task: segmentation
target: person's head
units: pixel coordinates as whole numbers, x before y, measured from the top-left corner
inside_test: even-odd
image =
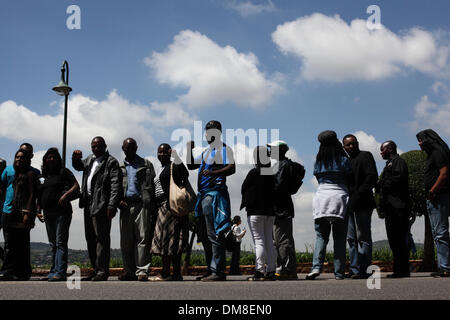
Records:
[[[255,164],[255,167],[259,168],[264,167],[270,167],[271,164],[269,150],[264,146],[258,146],[254,149],[253,156]]]
[[[285,141],[281,140],[276,140],[278,141],[274,141],[266,146],[270,148],[269,153],[270,157],[277,160],[281,160],[286,158],[286,154],[289,149],[288,145]]]
[[[105,154],[107,146],[105,141],[103,137],[99,136],[92,138],[91,147],[91,149],[93,153],[97,158],[102,156]]]
[[[429,154],[435,149],[448,150],[448,146],[442,139],[434,130],[430,129],[426,129],[416,134],[416,137],[418,141],[420,148],[428,154]]]
[[[24,150],[19,150],[15,153],[13,166],[16,173],[24,173],[27,171],[31,164],[31,160],[30,153]]]
[[[220,122],[215,120],[210,120],[205,126],[205,136],[208,143],[209,144],[220,141],[220,137],[222,132],[222,126]]]
[[[158,159],[163,166],[169,163],[170,163],[171,155],[171,147],[170,145],[166,143],[162,143],[158,148],[157,151],[157,155]]]
[[[316,157],[316,163],[320,166],[330,167],[334,163],[339,161],[343,157],[348,157],[345,153],[341,143],[337,138],[336,132],[329,130],[321,132],[318,136],[318,140],[320,143],[319,151]]]
[[[45,154],[44,155],[42,161],[42,173],[45,177],[46,176],[50,173],[56,173],[60,171],[62,169],[63,165],[62,159],[60,154],[57,148],[49,148]]]
[[[237,215],[233,217],[232,223],[237,225],[241,224],[241,220],[240,216]]]
[[[24,150],[29,153],[30,159],[32,159],[34,155],[33,150],[33,146],[29,143],[25,143],[27,142],[20,144],[19,150]]]
[[[392,158],[393,156],[397,155],[397,147],[394,141],[389,140],[381,144],[380,151],[380,153],[382,157],[384,160],[388,160]]]
[[[122,149],[125,155],[127,160],[132,160],[135,158],[137,150],[137,142],[132,138],[128,138],[123,141]]]
[[[343,139],[343,146],[345,150],[350,157],[354,157],[355,156],[359,153],[360,149],[359,148],[359,144],[357,138],[352,134],[347,134]]]

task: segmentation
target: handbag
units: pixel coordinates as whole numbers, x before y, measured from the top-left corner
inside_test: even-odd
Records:
[[[178,216],[185,216],[194,210],[195,205],[197,200],[196,195],[191,185],[187,179],[183,183],[180,187],[174,182],[173,177],[173,163],[171,164],[170,173],[169,200],[169,204],[171,212]]]

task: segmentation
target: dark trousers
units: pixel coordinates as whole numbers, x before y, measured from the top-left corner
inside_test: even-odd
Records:
[[[199,217],[201,218],[197,220],[196,230],[197,228],[197,237],[198,239],[202,244],[204,251],[205,257],[208,273],[211,273],[210,264],[211,264],[212,254],[212,245],[208,238],[207,233],[205,220],[203,217]]]
[[[273,230],[274,238],[274,243],[276,248],[277,254],[277,272],[280,273],[290,274],[291,275],[296,274],[296,266],[297,268],[295,246],[293,235],[293,218],[287,217],[276,217]]]
[[[405,239],[407,238],[409,230],[409,211],[402,209],[397,209],[391,208],[386,211],[385,223],[388,240],[393,254],[393,270],[394,274],[406,275],[410,275],[409,264],[409,251]]]
[[[90,216],[89,209],[85,208],[84,217],[85,233],[90,261],[96,275],[108,278],[109,274],[110,252],[110,242],[111,220],[107,217],[106,212],[102,212],[94,216]]]
[[[240,261],[241,243],[236,241],[234,249],[232,252],[232,254],[230,268],[229,274],[240,274]]]
[[[30,257],[30,229],[13,228],[9,226],[8,219],[10,215],[3,213],[2,218],[4,241],[4,259],[2,269],[2,274],[9,275],[13,275],[23,280],[29,279],[32,273]]]

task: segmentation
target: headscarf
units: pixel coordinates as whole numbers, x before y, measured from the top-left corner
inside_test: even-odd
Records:
[[[448,163],[450,160],[450,150],[447,144],[442,139],[434,130],[430,129],[426,129],[416,134],[417,139],[422,142],[422,147],[429,157],[434,150],[439,150],[446,158]]]

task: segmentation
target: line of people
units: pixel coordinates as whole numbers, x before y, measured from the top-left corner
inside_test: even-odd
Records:
[[[2,210],[1,223],[5,240],[0,280],[28,280],[31,275],[30,250],[30,231],[34,226],[35,217],[45,224],[53,255],[53,262],[49,275],[42,280],[53,281],[66,281],[69,230],[72,216],[71,200],[77,199],[84,212],[85,235],[92,271],[83,281],[106,281],[109,276],[111,221],[120,209],[120,242],[125,272],[118,279],[124,281],[179,281],[183,279],[181,272],[181,257],[188,243],[189,223],[188,216],[180,216],[171,209],[169,200],[171,182],[181,187],[186,184],[190,170],[198,170],[198,192],[195,205],[198,239],[202,243],[208,268],[207,273],[196,278],[202,281],[226,281],[225,262],[225,236],[232,226],[230,198],[226,179],[236,171],[232,149],[221,140],[222,127],[220,122],[213,120],[205,125],[205,135],[209,146],[195,159],[193,153],[194,141],[187,143],[186,166],[169,144],[161,144],[156,151],[161,165],[161,173],[156,175],[153,164],[137,154],[138,144],[133,138],[124,139],[122,148],[126,158],[121,163],[108,153],[105,139],[96,136],[91,142],[92,154],[84,159],[81,150],[75,150],[72,155],[72,167],[83,174],[81,187],[71,171],[63,166],[60,154],[56,148],[50,148],[43,157],[42,172],[32,167],[33,149],[29,143],[22,144],[14,157],[14,164],[7,167],[5,161],[0,159]],[[407,244],[411,206],[406,162],[398,155],[396,143],[388,140],[381,145],[380,154],[387,164],[379,178],[373,155],[369,152],[360,150],[357,138],[349,133],[340,143],[335,132],[328,130],[318,134],[319,147],[313,173],[318,183],[312,210],[316,235],[312,268],[306,279],[315,280],[323,270],[327,243],[332,232],[334,245],[334,271],[337,281],[349,277],[355,279],[368,278],[367,267],[371,265],[372,253],[371,216],[376,205],[373,190],[379,195],[379,208],[384,214],[387,235],[394,259],[394,269],[391,278],[409,277],[409,251]],[[240,209],[246,209],[249,228],[254,242],[256,255],[255,272],[248,281],[298,280],[293,228],[294,208],[292,197],[301,185],[305,172],[303,166],[285,157],[289,147],[286,142],[279,140],[254,149],[254,167],[248,173],[241,187],[242,198]],[[417,133],[418,144],[428,155],[423,185],[428,193],[427,206],[437,250],[439,271],[431,275],[437,277],[450,276],[450,247],[448,217],[450,201],[450,181],[448,177],[450,151],[446,143],[432,129]],[[161,274],[149,278],[152,255],[162,256],[163,267]],[[349,246],[350,273],[345,274],[346,242]],[[238,264],[233,263],[231,274],[239,273]],[[240,254],[233,251],[234,261]]]

